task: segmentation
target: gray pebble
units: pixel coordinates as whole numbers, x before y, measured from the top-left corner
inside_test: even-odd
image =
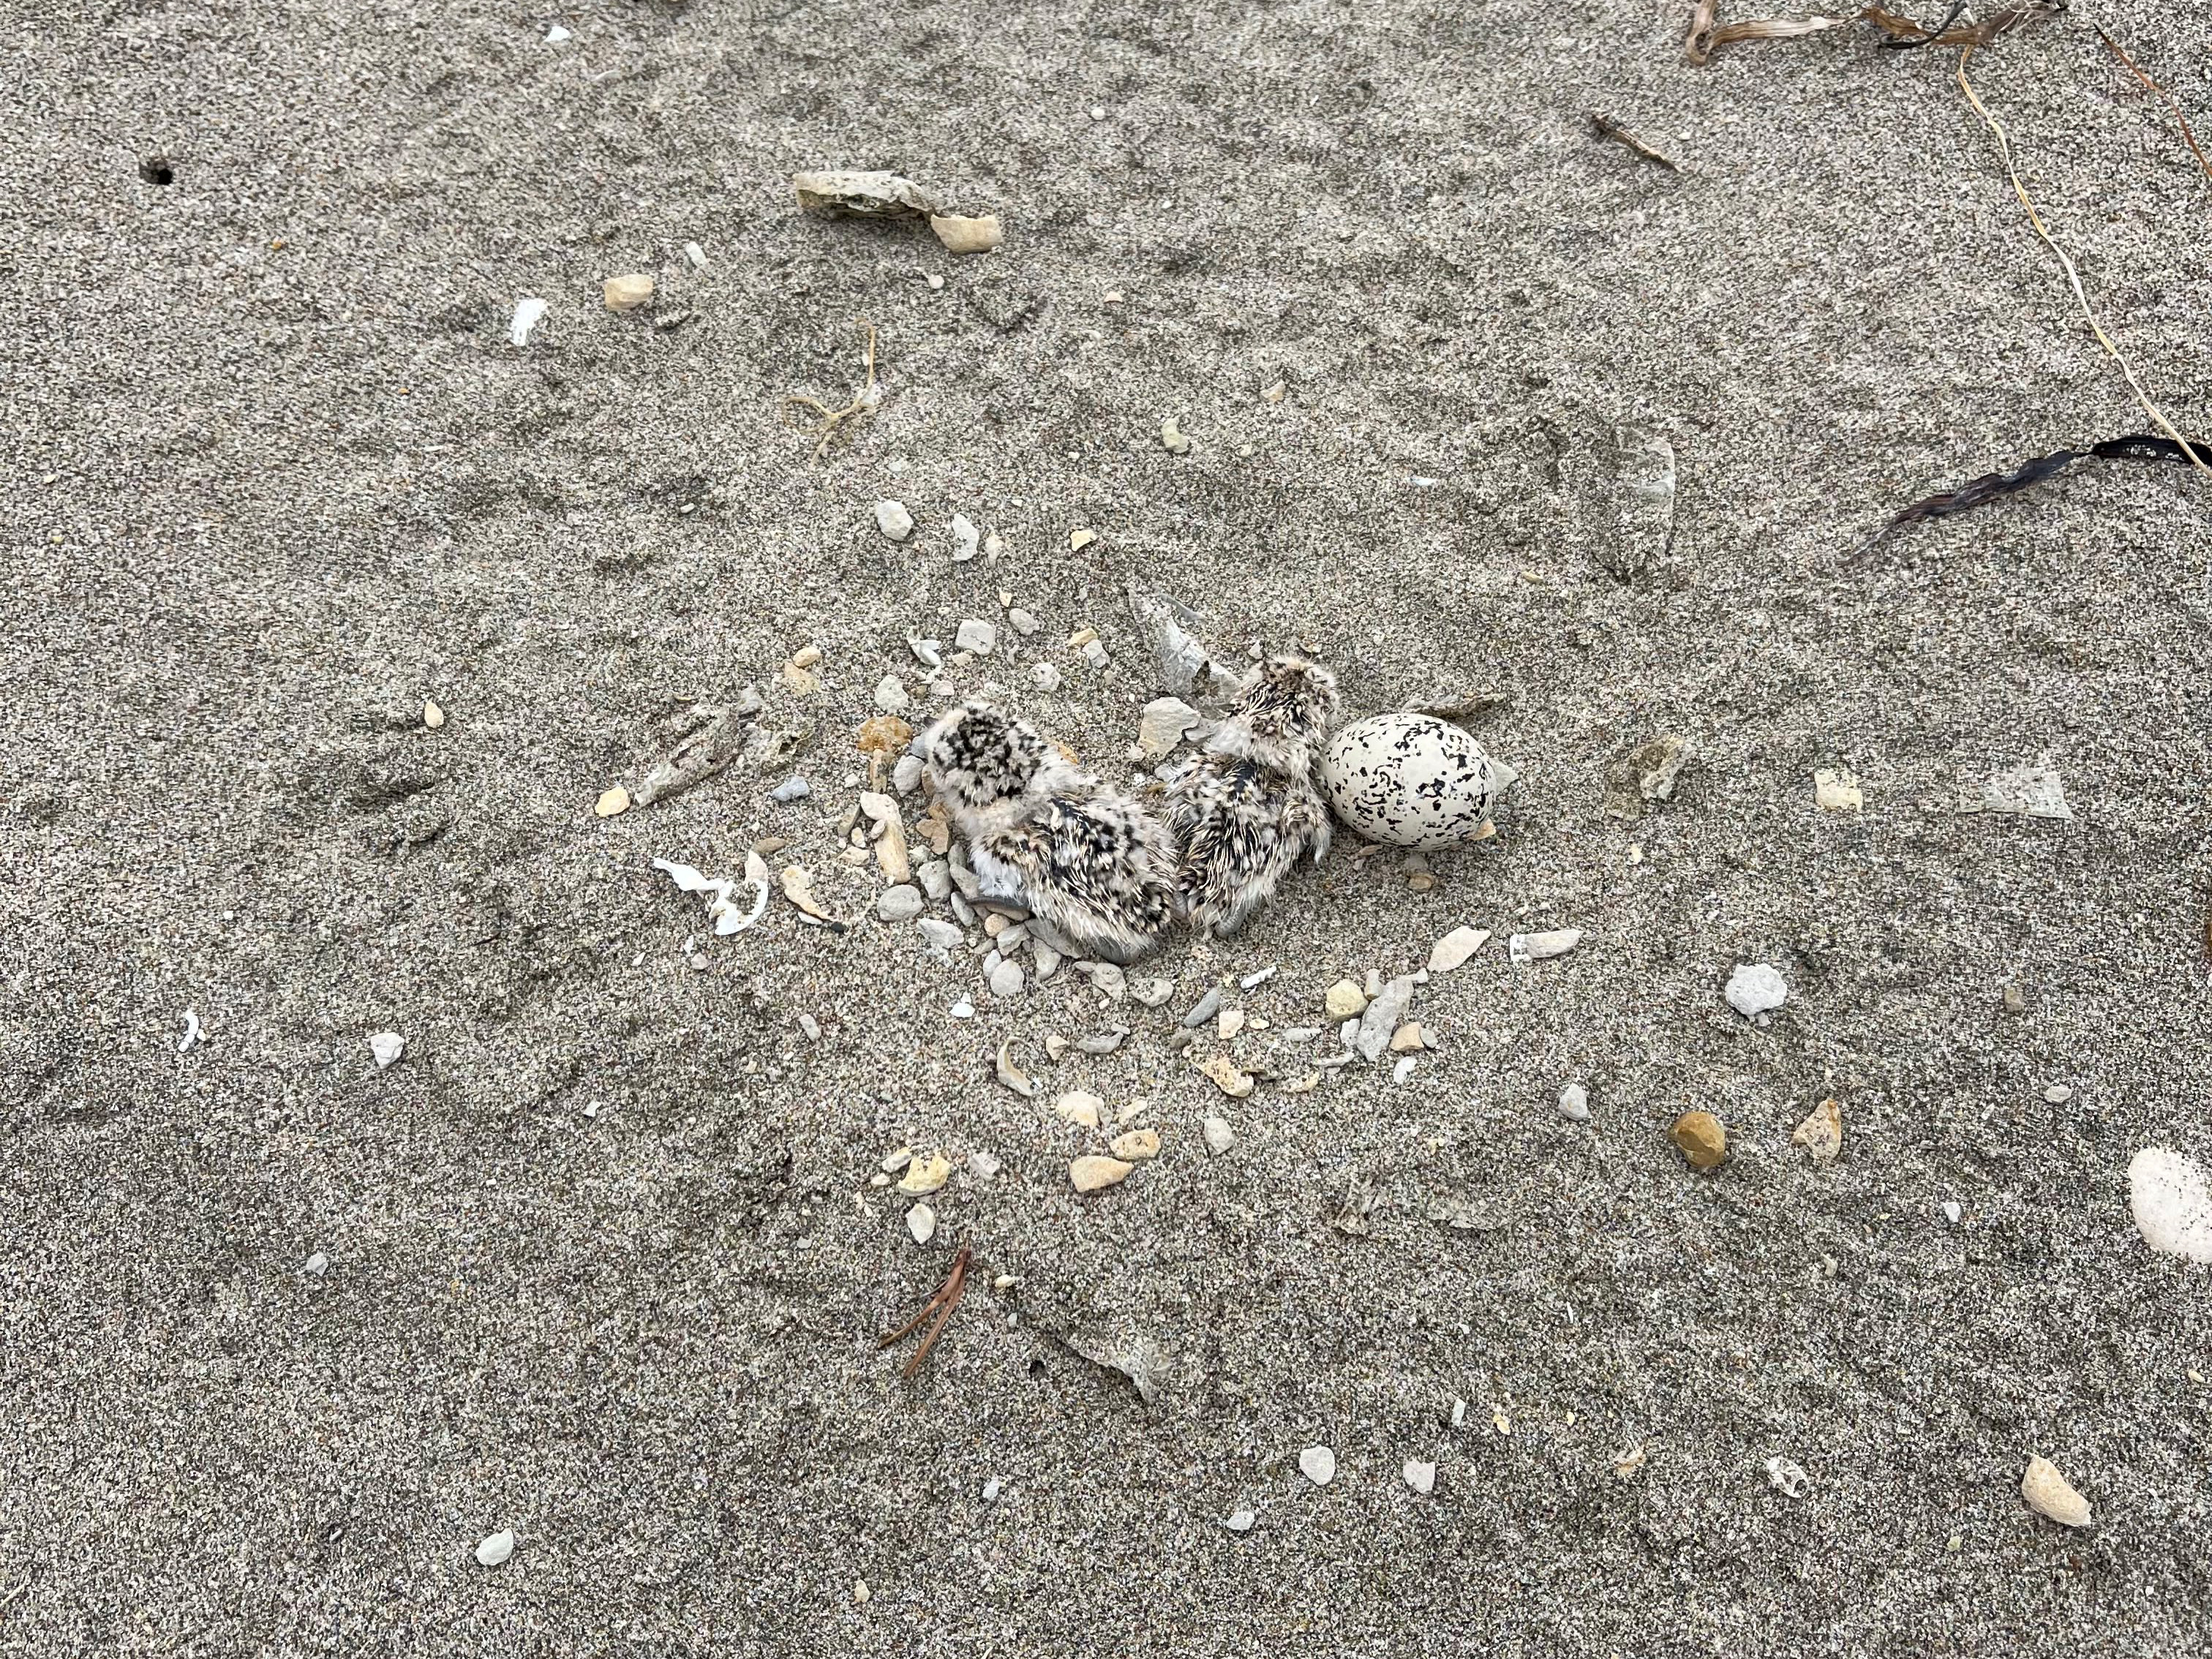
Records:
[[[1008,611],[1008,621],[1021,635],[1027,636],[1036,634],[1042,628],[1042,623],[1031,614],[1021,609],[1012,609]]]
[[[1115,1028],[1109,1030],[1079,1039],[1075,1045],[1079,1051],[1088,1055],[1101,1056],[1112,1054],[1119,1048],[1127,1036],[1127,1028]]]
[[[811,793],[811,786],[804,777],[794,775],[778,786],[770,792],[770,798],[779,803],[788,804],[805,799]]]
[[[1558,1108],[1563,1116],[1577,1122],[1588,1122],[1590,1117],[1587,1091],[1579,1082],[1571,1082],[1563,1090],[1559,1098]]]
[[[1196,1041],[1196,1032],[1188,1028],[1180,1028],[1170,1034],[1167,1041],[1167,1047],[1170,1051],[1180,1053],[1191,1048]]]
[[[957,891],[950,895],[950,904],[955,917],[964,926],[974,926],[976,920],[975,912]]]
[[[1161,1006],[1173,996],[1174,982],[1168,978],[1156,977],[1137,981],[1128,987],[1128,994],[1143,1006],[1156,1008]]]
[[[1281,1034],[1284,1041],[1295,1045],[1303,1045],[1316,1040],[1322,1034],[1322,1028],[1309,1026],[1297,1026],[1285,1029]]]
[[[1062,684],[1062,677],[1060,670],[1053,664],[1048,662],[1036,664],[1032,671],[1033,681],[1038,690],[1047,693],[1057,692]]]
[[[1217,1154],[1226,1153],[1233,1146],[1235,1137],[1233,1128],[1226,1120],[1216,1115],[1208,1115],[1204,1120],[1202,1128],[1205,1139],[1211,1151]]]
[[[1181,1023],[1185,1029],[1194,1030],[1213,1018],[1219,1009],[1223,1000],[1221,989],[1216,987],[1212,988],[1183,1016]]]
[[[987,950],[981,962],[982,969],[987,977],[995,973],[1004,958],[1000,951],[994,945]]]
[[[918,929],[925,939],[936,949],[949,951],[958,947],[963,940],[963,932],[957,924],[938,918],[924,916],[916,922]]]
[[[878,896],[876,908],[879,919],[888,922],[912,921],[921,916],[924,908],[924,900],[921,892],[910,885],[900,885],[889,888]]]
[[[1050,979],[1057,973],[1064,960],[1062,954],[1039,940],[1032,942],[1031,950],[1036,978],[1041,982]]]
[[[894,790],[902,794],[912,793],[919,786],[925,770],[924,763],[920,757],[909,754],[902,756],[893,767],[891,776]]]
[[[997,637],[995,627],[988,622],[975,618],[967,618],[960,623],[957,630],[955,642],[957,648],[980,655],[989,655],[994,649]]]
[[[1011,999],[1021,994],[1026,982],[1025,974],[1018,963],[1010,961],[1002,961],[989,973],[989,986],[994,995],[1002,1000]]]
[[[327,1272],[330,1263],[328,1256],[323,1252],[318,1251],[309,1256],[303,1264],[302,1271],[312,1276],[319,1277]]]
[[[951,891],[951,875],[948,866],[943,860],[932,860],[915,866],[914,872],[915,881],[930,900],[939,902],[945,900]]]

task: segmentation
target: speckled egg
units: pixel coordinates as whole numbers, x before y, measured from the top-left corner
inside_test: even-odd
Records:
[[[1462,729],[1429,714],[1399,711],[1360,720],[1340,730],[1328,744],[1318,770],[1318,781],[1339,817],[1368,840],[1419,849],[1442,848],[1467,842],[1481,828],[1505,781],[1503,769]]]

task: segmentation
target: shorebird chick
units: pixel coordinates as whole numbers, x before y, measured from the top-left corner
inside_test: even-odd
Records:
[[[1336,678],[1326,667],[1291,655],[1271,657],[1246,676],[1237,702],[1197,762],[1170,787],[1166,812],[1182,849],[1176,879],[1178,905],[1192,926],[1225,938],[1236,933],[1310,847],[1317,863],[1331,841],[1328,810],[1310,776],[1314,756],[1338,709]]]
[[[1174,854],[1164,829],[1134,801],[1108,791],[1070,763],[1034,727],[983,702],[971,701],[948,712],[926,734],[921,745],[929,778],[954,827],[963,837],[986,902],[1020,905],[1060,933],[1085,957],[1125,963],[1158,944],[1173,920]]]

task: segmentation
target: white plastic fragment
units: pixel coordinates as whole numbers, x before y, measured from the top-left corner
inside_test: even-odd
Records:
[[[181,1054],[190,1049],[202,1036],[202,1026],[196,1012],[187,1008],[183,1014],[185,1028],[177,1045],[177,1052]]]
[[[2203,1172],[2187,1157],[2166,1147],[2152,1147],[2138,1152],[2130,1164],[2130,1206],[2135,1224],[2146,1243],[2154,1250],[2198,1263],[2212,1263],[2212,1197]]]
[[[518,298],[510,329],[511,343],[519,348],[527,346],[532,331],[548,313],[550,307],[544,300],[532,296]]]
[[[405,1038],[399,1034],[388,1030],[373,1034],[368,1040],[376,1066],[380,1070],[387,1067],[399,1059],[405,1047]]]
[[[474,1552],[476,1560],[484,1567],[496,1567],[504,1564],[513,1554],[516,1541],[514,1534],[510,1530],[502,1530],[483,1539]]]

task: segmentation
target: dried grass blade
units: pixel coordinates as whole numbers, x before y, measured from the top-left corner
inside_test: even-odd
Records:
[[[2096,32],[2100,40],[2144,87],[2164,99],[2174,115],[2185,140],[2209,179],[2212,179],[2212,161],[2209,161],[2196,138],[2179,103],[2173,94],[2139,67],[2124,48],[2100,27]]]

